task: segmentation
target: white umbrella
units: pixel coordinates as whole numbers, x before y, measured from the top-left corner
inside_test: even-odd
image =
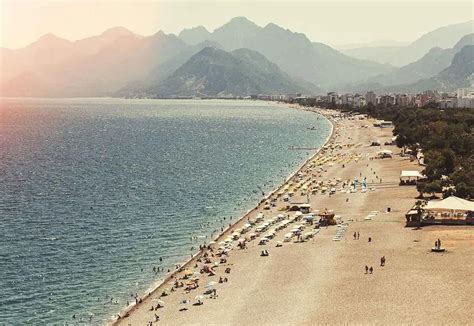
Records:
[[[162,300],[157,298],[155,299],[154,299],[151,301],[157,302],[159,304],[164,306],[165,304],[166,303]]]
[[[206,286],[206,288],[210,288],[215,286],[216,284],[217,286],[217,282],[213,281],[210,281]]]

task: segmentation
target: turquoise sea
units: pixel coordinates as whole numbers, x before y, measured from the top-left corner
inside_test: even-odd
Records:
[[[73,324],[77,323],[100,324],[124,308],[132,293],[143,293],[164,274],[153,273],[153,266],[168,269],[188,258],[192,248],[209,239],[210,235],[254,206],[262,197],[261,191],[270,192],[313,153],[306,151],[289,150],[289,146],[302,147],[320,147],[330,132],[330,122],[316,114],[263,102],[243,101],[83,99],[0,99],[0,324],[15,325]]]

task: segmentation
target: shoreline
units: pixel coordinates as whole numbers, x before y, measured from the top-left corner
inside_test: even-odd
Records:
[[[334,139],[335,133],[335,122],[331,116],[321,108],[316,108],[313,110],[308,109],[307,107],[279,102],[272,102],[265,101],[265,102],[285,107],[289,109],[294,109],[306,111],[313,114],[317,114],[328,120],[330,127],[330,132],[320,147],[311,155],[296,169],[287,176],[282,183],[263,197],[255,206],[233,221],[220,233],[216,236],[209,239],[216,242],[229,234],[237,225],[243,221],[253,213],[259,209],[260,205],[268,199],[274,194],[283,189],[288,182],[296,175],[304,169],[308,163],[312,161],[321,151],[326,146]],[[164,279],[160,280],[153,284],[147,289],[143,295],[139,297],[141,301],[137,304],[133,302],[128,306],[119,311],[117,315],[123,316],[127,316],[132,313],[140,307],[146,299],[165,287],[167,283],[202,256],[204,250],[199,250],[191,255],[193,256],[181,263],[177,263],[180,267],[168,273]],[[121,319],[114,318],[114,320],[108,320],[107,325],[117,325]]]
[[[474,283],[464,282],[471,271],[474,260],[474,235],[470,228],[441,226],[420,229],[405,227],[405,213],[412,207],[418,194],[416,187],[399,186],[400,170],[421,170],[420,165],[401,155],[400,150],[392,147],[394,154],[391,159],[376,159],[380,147],[370,145],[373,139],[389,140],[393,137],[391,128],[376,128],[371,118],[356,119],[332,110],[316,110],[316,113],[332,115],[334,128],[326,146],[321,146],[315,159],[290,174],[289,202],[299,203],[308,201],[310,211],[316,214],[328,210],[335,215],[336,225],[324,226],[297,219],[297,215],[287,210],[288,202],[282,196],[270,198],[273,204],[268,210],[265,201],[260,202],[256,210],[251,210],[222,233],[221,239],[236,229],[236,238],[224,240],[227,244],[211,245],[188,271],[176,274],[176,279],[162,285],[169,295],[162,296],[158,289],[133,309],[128,317],[117,320],[115,324],[127,326],[163,323],[170,325],[359,325],[435,324],[439,325],[470,324],[469,304]],[[436,238],[442,240],[448,254],[431,253],[431,249]],[[439,293],[452,304],[440,310],[439,297]],[[240,228],[246,224],[245,216],[256,222],[242,233]],[[245,234],[245,246],[236,246],[238,234]],[[198,274],[198,286],[186,276]],[[276,216],[284,212],[282,227]],[[255,221],[257,213],[264,213],[263,220]],[[298,228],[305,239],[294,236]],[[363,178],[366,187],[355,184]]]

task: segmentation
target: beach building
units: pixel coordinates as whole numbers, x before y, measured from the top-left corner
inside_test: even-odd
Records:
[[[435,224],[474,224],[474,202],[453,196],[451,196],[441,200],[434,201],[429,201],[423,209],[427,214],[424,218],[426,223]]]
[[[425,178],[426,177],[419,172],[420,171],[402,170],[400,174],[400,185],[416,185],[417,181]]]
[[[427,204],[423,206],[415,206],[408,211],[405,216],[406,218],[406,227],[429,225],[474,225],[474,202],[456,197],[457,196],[451,196],[441,200],[434,200],[427,202]]]

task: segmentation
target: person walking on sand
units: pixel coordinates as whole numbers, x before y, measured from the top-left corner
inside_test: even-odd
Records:
[[[357,240],[360,238],[360,234],[361,233],[357,232]]]
[[[382,256],[380,260],[380,266],[382,266],[382,268],[385,264],[385,256]]]
[[[357,234],[355,231],[353,235],[354,240],[356,240]]]
[[[372,274],[373,273],[373,269],[372,265],[369,269],[369,273]]]
[[[365,274],[369,274],[368,273],[369,268],[366,264],[365,269]]]

